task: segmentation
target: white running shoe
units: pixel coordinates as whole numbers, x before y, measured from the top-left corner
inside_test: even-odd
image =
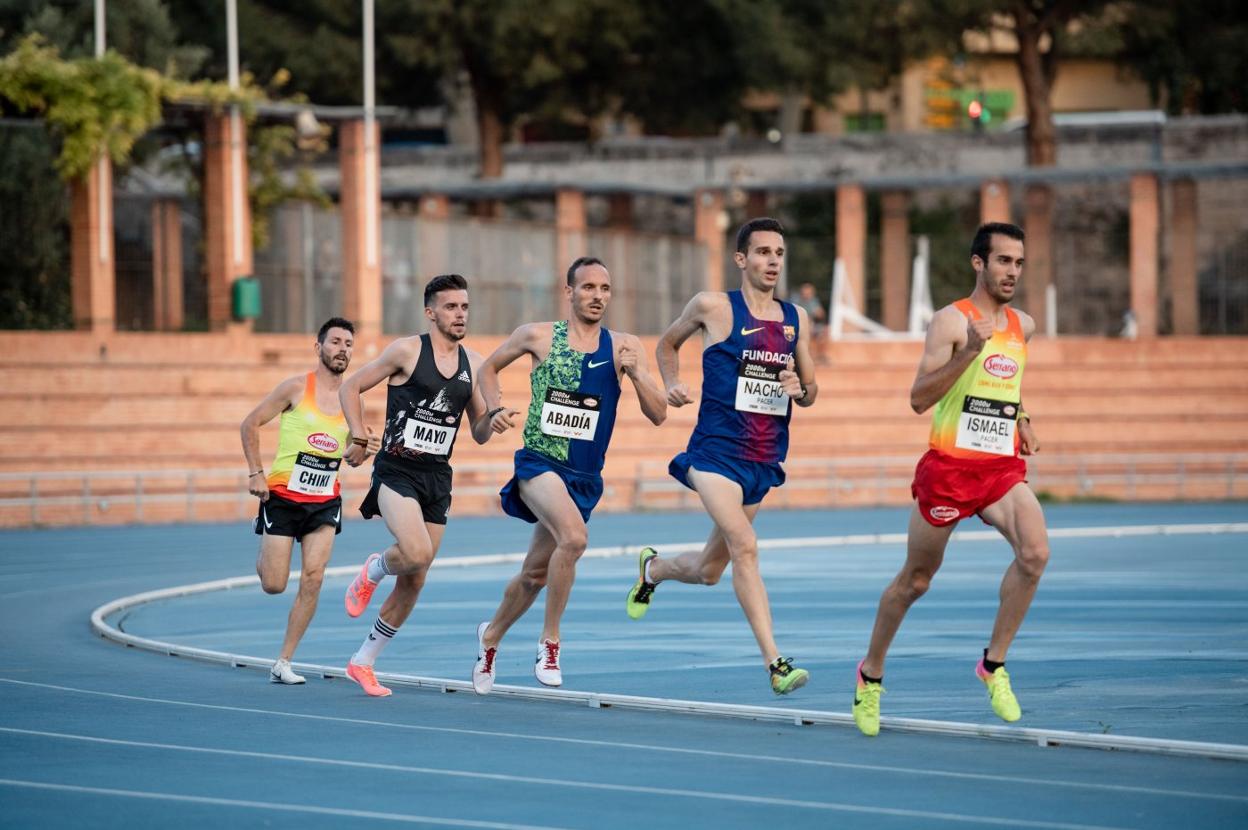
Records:
[[[477,631],[478,643],[478,657],[473,669],[472,678],[474,692],[480,695],[487,695],[492,689],[495,678],[495,660],[497,648],[485,648],[483,641],[484,635],[488,629],[489,621],[479,623]]]
[[[295,673],[292,668],[291,661],[284,659],[278,659],[271,668],[270,677],[270,682],[279,684],[290,685],[305,684],[305,678]]]
[[[545,686],[557,687],[562,685],[562,677],[559,659],[560,645],[559,641],[542,640],[538,649],[534,672],[537,680]]]

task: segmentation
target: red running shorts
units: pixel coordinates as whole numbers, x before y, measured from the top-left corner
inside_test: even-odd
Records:
[[[943,527],[972,515],[976,515],[1005,496],[1008,491],[1018,483],[1026,481],[1026,464],[1020,457],[1012,456],[989,459],[961,459],[946,455],[935,450],[929,450],[918,462],[911,490],[923,517],[932,526]]]

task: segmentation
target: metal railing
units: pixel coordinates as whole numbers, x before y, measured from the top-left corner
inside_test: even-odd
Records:
[[[0,526],[79,525],[244,519],[254,512],[256,501],[247,491],[245,476],[232,468],[228,470],[198,469],[0,473]],[[1148,453],[1088,455],[1038,455],[1028,459],[1029,483],[1039,494],[1058,500],[1087,500],[1248,499],[1248,453]],[[822,507],[907,504],[917,456],[885,456],[881,457],[796,459],[786,463],[787,483],[768,497],[770,507]],[[698,508],[698,496],[667,476],[667,461],[639,461],[633,480],[608,480],[602,509],[645,511]],[[456,464],[457,515],[490,512],[498,489],[513,473],[510,463]],[[343,472],[344,490],[357,496],[366,492],[369,467]]]

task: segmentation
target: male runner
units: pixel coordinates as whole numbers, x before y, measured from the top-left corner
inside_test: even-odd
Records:
[[[693,401],[688,386],[679,379],[678,348],[701,329],[703,345],[703,387],[698,419],[686,451],[673,459],[668,470],[673,477],[698,493],[715,526],[703,550],[664,560],[650,547],[641,551],[639,579],[627,596],[628,617],[639,620],[648,610],[656,585],[666,580],[713,586],[731,560],[735,593],[756,638],[776,694],[786,694],[806,684],[810,675],[781,655],[774,641],[768,597],[759,569],[757,539],[752,523],[768,490],[783,483],[792,402],[804,407],[812,405],[818,392],[809,346],[809,319],[805,310],[774,297],[785,255],[782,225],[772,218],[754,218],[739,228],[735,261],[742,274],[742,289],[729,292],[702,292],[695,296],[658,342],[657,357],[670,405],[680,407]]]
[[[485,398],[496,411],[500,397],[498,372],[527,353],[532,359],[531,386],[532,396],[523,435],[524,447],[515,454],[515,475],[500,492],[504,512],[536,525],[524,564],[505,589],[503,599],[491,620],[478,625],[478,658],[473,670],[473,689],[485,695],[494,687],[496,650],[510,627],[527,611],[543,587],[547,587],[545,617],[534,669],[537,680],[545,686],[561,686],[560,624],[574,580],[576,564],[587,546],[587,521],[603,493],[601,472],[614,425],[623,375],[631,380],[644,415],[657,426],[666,418],[665,396],[649,372],[637,336],[611,331],[601,324],[611,297],[611,276],[602,261],[592,257],[580,257],[569,266],[565,293],[571,302],[569,320],[522,325],[482,364],[480,380]],[[509,414],[497,416],[504,428],[514,425]]]
[[[248,490],[261,501],[253,529],[262,539],[256,568],[265,593],[281,594],[287,586],[294,543],[298,539],[301,547],[301,577],[297,594],[289,614],[282,650],[270,673],[271,683],[304,684],[305,678],[293,672],[290,661],[315,612],[326,566],[331,556],[335,535],[341,531],[341,501],[338,474],[349,432],[339,404],[338,391],[352,355],[354,327],[350,321],[336,317],[326,321],[319,331],[314,348],[319,360],[314,371],[284,380],[241,422],[242,447],[249,467]],[[259,428],[280,414],[279,444],[271,470],[267,478],[260,462]],[[377,450],[380,440],[369,431],[359,433],[364,456]]]
[[[909,520],[907,561],[881,597],[867,655],[857,667],[853,716],[860,730],[871,737],[879,732],[879,703],[886,652],[910,606],[925,593],[942,560],[950,536],[959,521],[973,514],[999,530],[1014,550],[1014,559],[1001,582],[999,607],[991,638],[974,672],[986,686],[993,711],[1007,723],[1022,717],[1004,665],[1009,647],[1027,611],[1050,555],[1042,508],[1032,490],[1025,485],[1026,464],[1019,456],[1037,453],[1040,447],[1021,402],[1021,384],[1026,357],[1026,344],[1036,328],[1029,315],[1010,308],[1024,263],[1024,231],[1011,223],[987,223],[979,227],[970,249],[977,282],[971,296],[942,309],[932,318],[911,396],[911,407],[919,414],[934,406],[929,450],[918,463],[911,491],[917,502]]]
[[[357,618],[366,608],[378,584],[387,576],[396,576],[395,587],[383,605],[370,633],[348,663],[347,674],[371,696],[387,696],[392,692],[378,683],[373,670],[374,661],[412,611],[443,536],[451,503],[452,469],[448,463],[464,410],[468,412],[474,440],[483,445],[491,436],[491,423],[474,382],[482,357],[459,344],[465,335],[469,308],[467,282],[461,275],[435,276],[424,289],[425,315],[432,325],[428,334],[397,339],[342,386],[340,394],[344,414],[355,435],[362,426],[361,394],[385,380],[387,384],[386,426],[374,464],[372,485],[359,509],[367,520],[380,514],[396,542],[381,553],[371,554],[345,594],[346,614]],[[363,451],[357,441],[345,453],[349,464],[362,460]]]

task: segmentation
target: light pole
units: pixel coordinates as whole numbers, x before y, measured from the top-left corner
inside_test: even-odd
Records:
[[[106,156],[108,150],[104,147],[97,162],[99,231],[98,252],[100,263],[107,263],[109,256],[109,240],[104,232],[105,228],[111,227],[111,223],[106,221],[111,203],[111,181],[108,175]],[[102,58],[106,50],[106,17],[105,0],[95,0],[94,9],[95,38],[94,43],[96,59]]]
[[[375,110],[375,68],[374,41],[375,35],[374,0],[363,0],[363,82],[364,116],[363,120],[364,180],[365,259],[368,267],[376,267],[378,259],[378,177],[379,163],[377,157],[378,150],[374,136]]]
[[[229,121],[229,144],[231,156],[230,188],[231,210],[231,229],[233,237],[232,252],[233,265],[237,268],[243,264],[243,210],[242,153],[239,109],[236,103],[230,106]],[[231,92],[237,92],[240,86],[239,69],[237,19],[237,0],[226,0],[228,76],[228,82]]]

